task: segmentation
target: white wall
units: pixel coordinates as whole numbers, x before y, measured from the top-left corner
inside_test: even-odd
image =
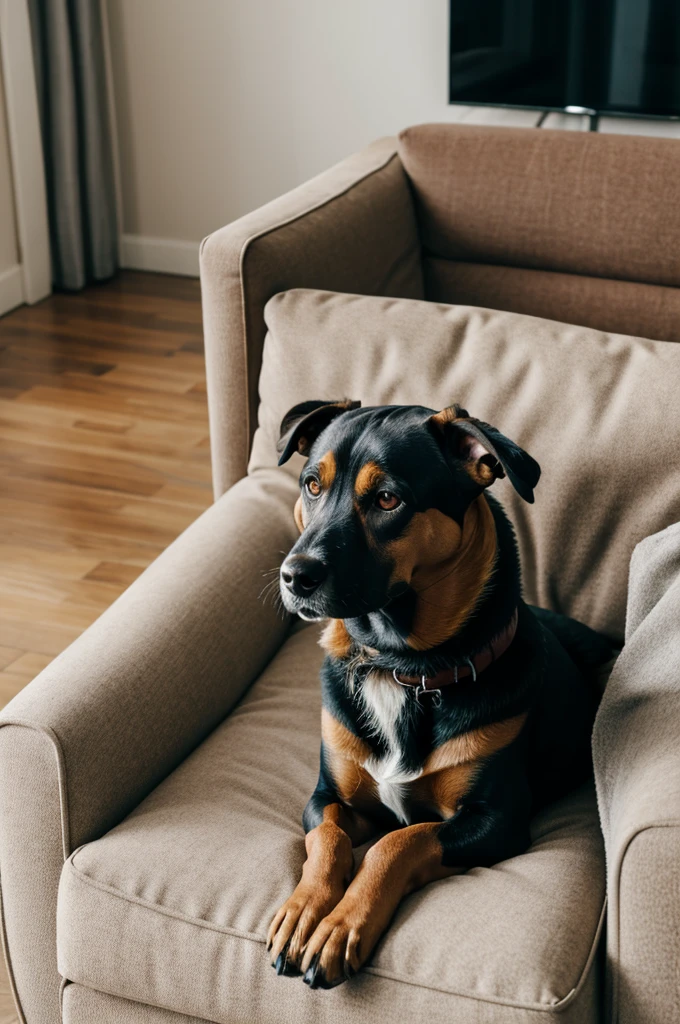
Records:
[[[121,176],[124,265],[188,273],[197,272],[197,242],[206,234],[311,177],[376,138],[417,122],[460,120],[533,126],[539,117],[535,112],[451,106],[447,103],[448,0],[102,0],[107,6]],[[587,129],[587,118],[551,115],[545,127]],[[639,131],[641,122],[605,120],[603,131]],[[642,121],[642,128],[677,134],[680,126]]]
[[[379,135],[392,132],[416,119],[446,116],[446,0],[142,0],[109,0],[111,45],[122,176],[124,232],[194,240],[327,167]]]
[[[146,251],[163,254],[155,239],[198,241],[207,233],[297,185],[380,136],[393,133],[410,124],[430,120],[456,120],[469,109],[447,105],[448,0],[107,0],[121,171],[124,247],[129,262],[140,256],[139,236],[147,241]],[[536,115],[515,111],[515,119],[534,121]]]

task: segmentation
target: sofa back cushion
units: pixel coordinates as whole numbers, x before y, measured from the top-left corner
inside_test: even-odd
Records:
[[[261,376],[259,424],[251,454],[251,469],[277,464],[276,443],[280,421],[291,406],[307,399],[357,398],[364,404],[421,404],[438,410],[457,400],[474,415],[491,423],[531,453],[543,467],[534,505],[526,505],[504,479],[493,487],[515,524],[522,556],[526,598],[533,603],[565,612],[619,639],[623,635],[628,563],[636,542],[680,518],[680,466],[677,453],[680,428],[680,346],[608,334],[517,314],[411,300],[366,297],[301,289],[282,293],[269,300],[265,312],[268,329]],[[297,454],[282,472],[299,473],[304,461]]]
[[[399,154],[412,185],[421,235],[427,297],[439,301],[477,304],[555,318],[607,330],[680,341],[680,146],[676,140],[603,134],[436,124],[411,127],[399,136]]]

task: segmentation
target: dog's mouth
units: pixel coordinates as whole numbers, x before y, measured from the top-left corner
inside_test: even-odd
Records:
[[[358,612],[354,613],[354,609],[345,601],[338,601],[334,599],[322,599],[312,600],[302,598],[292,595],[282,587],[281,594],[284,606],[289,613],[296,614],[305,621],[319,621],[329,618],[340,618],[353,617],[353,614],[361,614]]]
[[[318,621],[327,617],[331,614],[324,606],[326,602],[322,602],[317,598],[309,597],[305,598],[291,593],[288,588],[281,584],[280,591],[282,602],[285,608],[289,613],[299,615],[304,621]]]
[[[353,619],[387,610],[392,603],[400,598],[408,589],[407,583],[397,583],[391,587],[389,593],[380,600],[369,601],[362,593],[339,597],[335,595],[320,595],[315,598],[302,598],[292,594],[285,587],[281,586],[281,596],[285,609],[292,614],[296,614],[305,621],[311,622],[324,620],[328,618],[343,619]]]
[[[320,613],[315,609],[314,609],[309,606],[303,605],[297,608],[297,615],[305,621],[313,622],[314,621],[320,621],[330,616],[326,613]]]

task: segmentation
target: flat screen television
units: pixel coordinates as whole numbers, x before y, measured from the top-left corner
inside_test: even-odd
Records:
[[[450,102],[503,106],[635,116],[680,117],[680,0],[450,0]]]

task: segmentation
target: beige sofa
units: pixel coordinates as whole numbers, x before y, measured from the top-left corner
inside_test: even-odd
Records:
[[[246,473],[258,412],[258,387],[265,335],[264,306],[279,291],[302,288],[489,307],[665,341],[680,341],[680,152],[673,141],[527,131],[433,126],[377,143],[327,173],[205,240],[201,254],[215,502],[102,617],[9,705],[0,716],[0,869],[3,940],[17,1002],[26,1024],[134,1024],[265,1024],[373,1021],[534,1022],[655,1024],[680,1019],[680,756],[678,752],[680,528],[658,521],[636,523],[637,538],[668,526],[635,549],[628,592],[611,598],[611,632],[627,638],[603,699],[594,736],[599,816],[588,788],[547,810],[534,822],[532,849],[505,864],[434,884],[408,898],[366,972],[332,992],[311,992],[297,979],[277,978],[268,963],[263,941],[270,916],[294,886],[304,854],[300,815],[315,778],[319,730],[317,628],[292,626],[262,594],[262,571],[275,567],[297,534],[291,512],[296,480],[261,453]],[[528,590],[541,590],[537,563],[528,558]],[[318,370],[324,359],[322,339],[306,351]],[[417,340],[420,360],[427,362],[426,338]],[[341,381],[342,357],[334,353],[334,375]]]

